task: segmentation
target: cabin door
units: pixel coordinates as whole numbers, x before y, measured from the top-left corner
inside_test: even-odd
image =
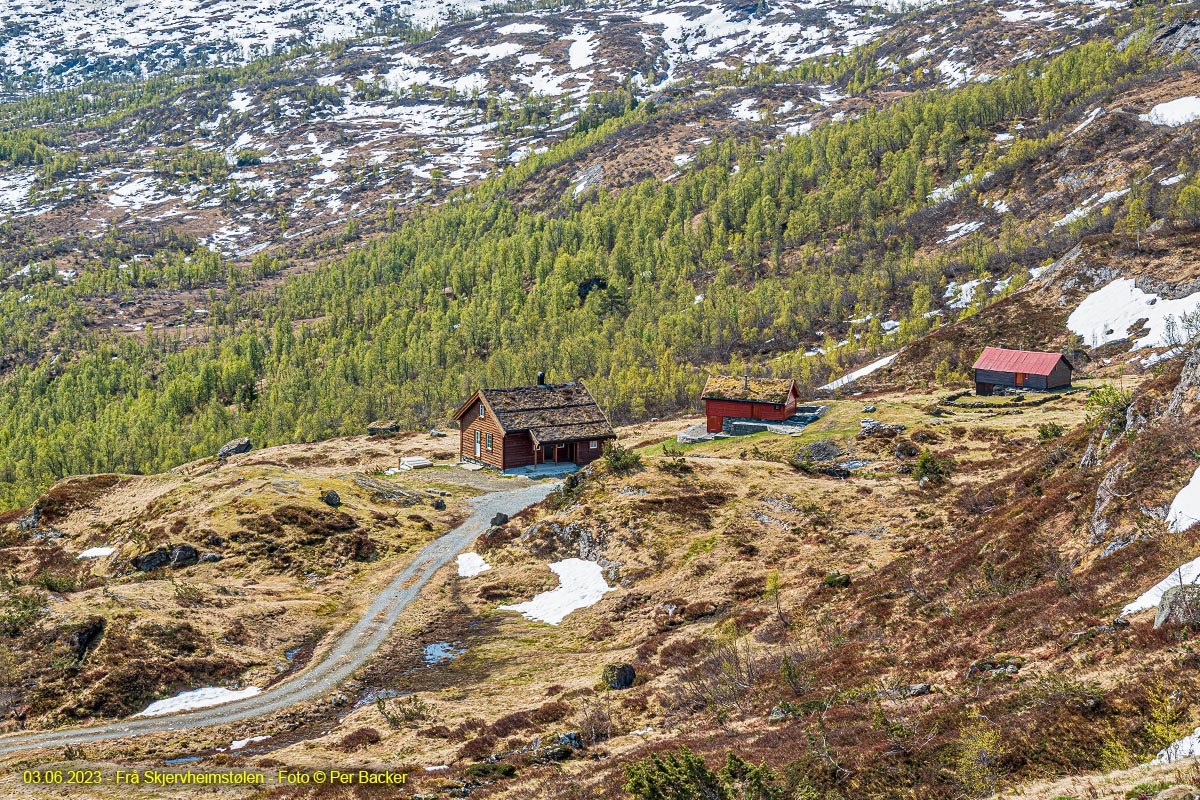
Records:
[[[1026,380],[1026,374],[1017,372],[1015,375],[1015,387],[1024,387]]]
[[[474,436],[474,452],[477,459],[481,457],[481,431],[475,429]]]

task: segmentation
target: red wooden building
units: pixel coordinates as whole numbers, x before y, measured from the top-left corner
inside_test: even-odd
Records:
[[[726,419],[755,419],[774,422],[781,422],[795,415],[799,396],[799,390],[794,380],[745,377],[713,376],[708,378],[703,391],[708,432],[720,432]]]
[[[1059,353],[1005,349],[987,346],[973,365],[977,395],[991,395],[996,387],[1041,390],[1070,387],[1071,383],[1073,366],[1065,356]]]
[[[453,415],[460,427],[460,456],[462,460],[480,464],[503,471],[548,463],[572,463],[582,466],[600,457],[605,442],[616,438],[611,425],[586,387],[581,383],[545,384],[543,374],[539,373],[537,386],[477,390]]]

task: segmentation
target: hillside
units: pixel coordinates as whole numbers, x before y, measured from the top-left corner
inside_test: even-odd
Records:
[[[798,437],[765,434],[685,446],[672,440],[694,417],[624,427],[620,438],[642,464],[597,464],[541,506],[490,530],[474,544],[480,560],[441,571],[377,658],[330,699],[245,724],[88,745],[66,756],[75,767],[234,765],[264,772],[329,765],[410,772],[409,793],[477,797],[621,797],[629,766],[683,745],[719,766],[729,753],[775,770],[790,796],[951,798],[1060,775],[1125,768],[1150,757],[1196,725],[1188,628],[1153,628],[1153,613],[1121,610],[1197,552],[1173,508],[1198,463],[1196,351],[1145,365],[1145,350],[1110,348],[1081,367],[1071,394],[1021,398],[960,398],[953,383],[869,390],[830,402],[830,412]],[[401,454],[451,452],[444,440],[408,436],[256,450],[221,465],[208,459],[160,477],[71,479],[39,501],[36,527],[9,517],[4,550],[19,596],[46,592],[4,640],[10,730],[125,715],[152,700],[198,686],[261,686],[305,668],[378,580],[398,569],[414,546],[452,524],[463,497],[515,482],[447,467],[383,477],[381,471]],[[508,610],[559,584],[550,570],[572,560],[595,564],[602,590],[559,618],[560,601],[536,600],[523,615]],[[220,561],[139,574],[126,559],[162,545],[219,541]],[[448,492],[446,512],[402,506],[354,485],[359,473]],[[1117,797],[1134,784],[1182,781],[1177,767],[1075,779],[1073,786],[1108,786]],[[607,689],[600,668],[625,663],[635,670],[631,689]],[[986,311],[945,329],[968,339],[988,324]],[[821,474],[832,445],[837,463],[857,462],[847,479]],[[858,423],[869,404],[872,418],[904,429],[869,432]],[[102,544],[116,551],[95,561],[75,556]],[[317,499],[331,487],[342,495],[336,511]],[[366,538],[371,547],[344,553],[346,537]],[[1013,296],[1031,303],[1046,291],[1031,286]],[[1130,394],[1110,403],[1103,388],[1114,384]],[[16,797],[25,791],[11,772],[5,785]],[[152,684],[122,679],[130,673],[155,675]]]
[[[236,798],[405,797],[811,800],[1176,799],[1200,794],[1194,592],[1200,556],[1200,4],[712,1],[249,4],[143,1],[122,6],[27,4],[0,9],[0,751],[4,796],[60,796],[25,769],[96,769],[106,780],[70,796],[124,798],[115,770],[240,771],[268,784],[205,786],[205,796]],[[616,428],[619,446],[560,485],[461,467],[452,413],[477,387],[527,384],[543,371],[552,382],[583,380]],[[805,430],[681,443],[678,434],[701,422],[701,386],[712,373],[795,378],[803,398],[828,410]],[[1063,353],[1075,369],[1072,389],[1048,394],[973,395],[972,366],[984,346]],[[277,785],[279,771],[333,768],[407,774],[403,788]],[[143,788],[137,796],[191,797],[196,787]],[[254,447],[222,459],[217,449],[241,436]],[[417,454],[436,465],[401,471],[401,458]],[[364,436],[381,419],[407,432]]]
[[[28,120],[81,113],[81,94],[64,91],[4,107],[17,131],[13,158],[40,161],[43,185],[61,188],[62,209],[10,219],[12,270],[0,299],[9,436],[1,443],[0,489],[6,505],[24,504],[56,479],[78,472],[154,472],[207,454],[237,434],[272,444],[359,433],[372,418],[393,417],[413,426],[439,424],[473,385],[522,382],[541,369],[564,378],[587,377],[614,419],[623,422],[690,409],[708,369],[793,374],[808,388],[1001,298],[1088,235],[1115,232],[1120,253],[1143,252],[1156,241],[1169,250],[1194,224],[1194,27],[1176,6],[1161,13],[1102,10],[1063,53],[1051,53],[1060,29],[1035,20],[953,5],[898,17],[888,36],[840,55],[726,71],[681,55],[671,82],[595,84],[561,96],[557,112],[533,125],[550,149],[429,207],[432,194],[397,195],[399,175],[418,174],[389,158],[352,218],[336,212],[331,230],[288,200],[249,212],[265,235],[238,253],[203,245],[236,206],[226,191],[239,151],[296,177],[306,202],[324,197],[324,175],[360,179],[374,168],[353,136],[410,135],[410,124],[369,113],[357,123],[338,115],[351,108],[413,109],[413,101],[359,86],[352,102],[335,86],[381,52],[370,42],[144,84],[104,86],[80,132],[57,140],[53,125],[27,130]],[[173,189],[137,218],[164,217],[144,232],[131,217],[111,217],[91,232],[37,227],[60,218],[77,227],[113,197],[108,178],[155,191],[161,180],[192,186],[181,207]],[[970,73],[927,69],[897,48],[914,38],[945,49],[966,30],[980,43],[1003,29],[1006,54],[990,46]],[[465,119],[496,130],[535,119],[504,100],[501,86],[447,126],[461,148]],[[92,156],[72,150],[70,140],[94,142],[117,136]],[[186,130],[215,121],[212,136],[186,145]],[[528,23],[508,22],[504,36],[537,38]],[[281,115],[260,123],[251,112],[278,101]],[[712,29],[736,53],[733,21]],[[414,46],[446,49],[448,28]],[[463,54],[446,60],[459,70],[488,56]],[[271,148],[257,146],[255,124],[271,129]],[[128,156],[141,164],[133,171],[115,165]],[[61,422],[51,431],[42,424],[43,412]]]

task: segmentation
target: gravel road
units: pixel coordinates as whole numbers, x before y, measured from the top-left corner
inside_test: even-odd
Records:
[[[398,617],[433,575],[465,549],[487,528],[491,518],[498,512],[512,515],[542,500],[558,486],[557,482],[546,481],[526,488],[489,494],[474,499],[472,515],[459,526],[426,546],[374,601],[359,621],[338,639],[321,660],[299,674],[254,697],[219,706],[159,717],[137,718],[93,726],[24,734],[12,734],[0,737],[0,755],[29,749],[53,747],[123,738],[159,732],[184,730],[256,719],[317,698],[334,689],[367,661],[386,638]]]

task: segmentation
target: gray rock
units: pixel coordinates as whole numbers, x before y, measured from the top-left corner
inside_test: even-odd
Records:
[[[777,724],[786,721],[795,717],[794,712],[781,706],[775,706],[770,711],[767,719],[768,723]]]
[[[19,531],[26,532],[37,528],[40,520],[40,508],[35,504],[26,514],[19,518],[16,522]]]
[[[844,455],[844,450],[831,439],[823,439],[811,443],[800,451],[799,456],[801,460],[810,460],[816,462],[827,462],[832,461]]]
[[[862,413],[874,413],[878,410],[875,405],[868,405],[862,408]]]
[[[214,563],[222,560],[221,554],[213,552],[207,552],[201,554],[199,558],[199,563]]]
[[[218,450],[217,458],[221,460],[225,460],[232,456],[248,452],[252,449],[252,445],[251,440],[247,437],[244,437],[230,441]]]
[[[510,516],[502,512],[497,512],[490,521],[491,526],[501,526],[507,524],[510,520]]]
[[[439,497],[435,499],[431,502],[431,507],[436,510],[441,511],[446,510],[446,505],[445,500]]]
[[[842,479],[850,477],[851,471],[844,467],[838,465],[820,466],[816,471],[821,474],[831,477]]]
[[[930,694],[932,690],[931,684],[925,683],[919,683],[900,687],[898,690],[901,697],[908,698],[914,698]]]
[[[897,459],[911,458],[915,457],[919,454],[919,450],[915,444],[905,440],[897,442],[895,454]]]
[[[610,689],[617,690],[622,690],[630,688],[633,684],[636,678],[636,674],[634,668],[628,664],[622,664],[616,665],[610,664],[605,667],[602,673],[602,677],[605,683]]]
[[[170,554],[170,566],[174,568],[180,568],[194,565],[199,563],[200,555],[198,550],[192,546],[187,544],[183,544],[173,547]]]
[[[1165,625],[1180,625],[1195,626],[1200,624],[1200,586],[1188,584],[1187,585],[1170,587],[1161,597],[1155,617],[1154,626],[1155,630]]]
[[[160,547],[155,550],[138,555],[131,560],[132,565],[140,571],[147,572],[170,565],[172,558],[172,552],[165,547]]]
[[[321,500],[328,505],[335,508],[339,507],[342,502],[339,494],[333,490],[328,490],[321,496]]]
[[[444,432],[440,431],[436,429],[431,429],[429,432],[429,436],[433,438],[444,438],[448,435]]]

